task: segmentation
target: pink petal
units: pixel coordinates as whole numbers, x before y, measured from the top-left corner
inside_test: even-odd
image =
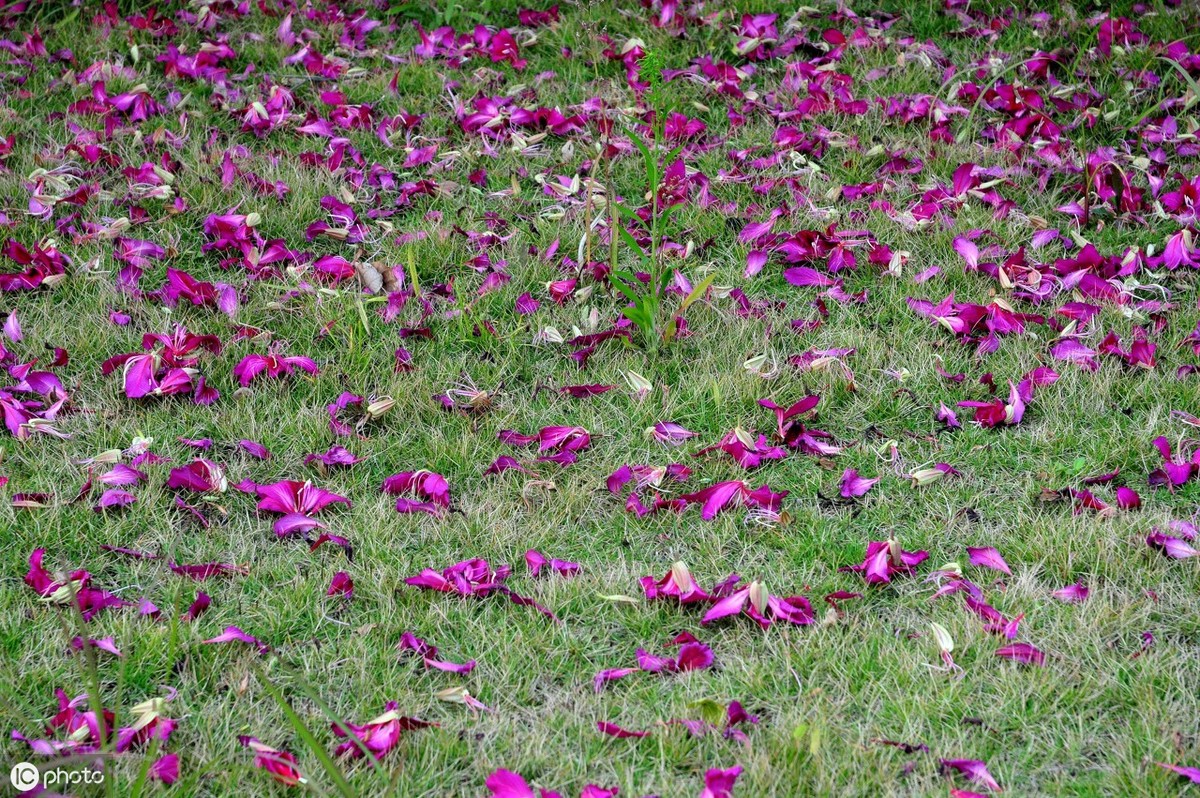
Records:
[[[1011,576],[1012,572],[1003,558],[995,548],[989,547],[976,548],[968,547],[969,562],[975,566],[988,568],[1002,572]]]
[[[596,726],[601,733],[621,739],[630,738],[642,738],[650,736],[651,732],[647,731],[634,731],[625,729],[615,724],[603,721],[599,721]]]

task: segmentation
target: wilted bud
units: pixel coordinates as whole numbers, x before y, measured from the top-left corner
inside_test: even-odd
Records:
[[[954,651],[954,642],[949,632],[941,625],[936,622],[931,622],[930,625],[939,648],[944,653],[948,653]]]
[[[962,575],[962,569],[960,564],[956,561],[951,561],[936,569],[941,572],[952,574],[961,577]]]
[[[652,392],[653,386],[646,378],[634,371],[628,371],[625,376],[627,381],[637,400],[642,401]]]
[[[675,561],[670,568],[673,583],[680,587],[693,585],[694,581],[689,568],[683,561]]]
[[[82,582],[78,580],[60,585],[54,592],[45,597],[46,601],[53,604],[62,605],[70,604],[73,598],[82,586]]]
[[[942,470],[934,468],[922,469],[915,471],[909,475],[912,480],[914,486],[926,486],[937,482],[944,478],[945,474]]]
[[[743,368],[749,371],[760,371],[770,357],[766,352],[752,357],[743,362]]]
[[[117,463],[122,459],[122,451],[118,449],[110,449],[104,451],[89,459],[80,462],[80,464],[98,464],[109,465]]]
[[[890,562],[895,566],[903,566],[903,561],[902,557],[903,551],[897,539],[893,538],[889,538],[887,542]]]
[[[364,412],[366,417],[370,420],[376,420],[393,408],[397,401],[387,395],[373,400],[367,405]]]
[[[737,426],[733,431],[734,436],[748,449],[754,449],[756,444],[753,435],[739,426]]]
[[[130,709],[135,719],[133,726],[134,730],[139,730],[147,726],[166,712],[167,699],[160,696],[141,702]]]
[[[767,610],[768,592],[764,586],[756,579],[750,585],[748,591],[751,604],[760,615],[765,615]]]
[[[442,701],[463,704],[473,709],[485,711],[490,711],[490,709],[471,695],[465,687],[459,686],[444,689],[435,693],[435,697]]]

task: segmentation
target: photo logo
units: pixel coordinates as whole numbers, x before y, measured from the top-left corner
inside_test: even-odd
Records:
[[[13,787],[20,791],[25,791],[30,790],[40,783],[40,774],[38,769],[35,765],[25,762],[19,762],[11,768],[9,778]]]
[[[49,768],[42,770],[35,765],[27,762],[19,762],[11,768],[9,778],[11,785],[20,792],[30,791],[39,786],[46,788],[57,786],[70,786],[104,784],[104,772],[86,768],[79,770],[68,770],[61,768]]]

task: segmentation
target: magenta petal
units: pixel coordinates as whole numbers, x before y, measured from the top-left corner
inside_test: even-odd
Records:
[[[273,526],[276,536],[285,537],[296,534],[302,534],[315,529],[321,529],[325,526],[315,519],[301,513],[290,513],[277,519]]]
[[[748,587],[737,591],[729,596],[718,601],[703,617],[701,623],[705,625],[715,620],[741,613],[749,598],[750,591]]]
[[[485,476],[499,474],[507,470],[516,470],[525,473],[530,473],[514,458],[507,455],[501,455],[493,463],[484,470],[483,475]]]
[[[732,790],[743,769],[740,765],[727,769],[709,769],[706,773],[704,779],[704,790],[699,794],[699,798],[732,798]]]
[[[1165,556],[1175,559],[1183,559],[1200,556],[1200,551],[1193,547],[1183,540],[1155,531],[1145,539],[1148,546],[1162,552]]]
[[[1058,600],[1068,603],[1083,603],[1088,597],[1089,593],[1089,589],[1081,583],[1078,583],[1053,591],[1051,595]]]
[[[485,785],[491,792],[490,798],[538,798],[526,781],[517,773],[502,769],[498,769],[488,776]]]
[[[650,736],[650,731],[634,731],[625,729],[615,724],[605,721],[601,721],[597,723],[598,730],[602,733],[619,739],[632,738],[642,738]]]
[[[1044,664],[1044,653],[1031,644],[1023,643],[1016,643],[997,649],[995,656],[1024,664],[1030,664],[1040,666]]]
[[[1002,572],[1011,576],[1012,572],[1003,558],[995,548],[989,547],[968,547],[969,562],[975,566],[988,568]]]
[[[1141,507],[1141,500],[1139,494],[1131,488],[1122,486],[1116,489],[1117,506],[1122,509],[1129,510],[1137,509]]]
[[[843,474],[840,487],[840,495],[844,498],[857,498],[866,494],[873,486],[879,482],[881,478],[861,478],[855,469],[846,469]]]
[[[526,551],[524,556],[527,566],[532,577],[537,577],[542,567],[547,564],[548,560],[539,552],[533,549]]]
[[[982,784],[994,792],[1002,792],[1001,786],[990,773],[985,763],[980,760],[944,760],[939,760],[941,767],[945,770],[954,770],[962,774],[969,780]]]
[[[427,667],[446,672],[456,673],[461,675],[470,673],[476,666],[477,662],[473,659],[462,664],[425,658],[424,663]]]
[[[621,668],[617,669],[609,669],[601,671],[594,676],[594,688],[596,692],[601,692],[608,683],[624,678],[629,675],[638,672],[639,668]]]
[[[236,626],[229,626],[219,635],[213,638],[201,641],[206,644],[211,644],[231,642],[240,642],[253,645],[261,651],[266,651],[269,647],[256,638],[245,632]]]
[[[1200,767],[1186,767],[1178,765],[1156,762],[1155,764],[1161,768],[1172,772],[1180,776],[1188,779],[1195,784],[1200,784]]]
[[[111,488],[103,492],[98,502],[93,509],[98,512],[113,508],[128,506],[136,501],[136,497],[128,492],[115,488]]]
[[[250,440],[241,440],[237,443],[241,448],[254,457],[258,459],[270,459],[271,454],[267,448],[258,442]]]

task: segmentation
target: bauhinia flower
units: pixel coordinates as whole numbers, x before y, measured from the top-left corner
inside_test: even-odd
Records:
[[[723,510],[740,504],[772,514],[777,515],[783,500],[788,495],[788,491],[773,492],[766,484],[752,490],[746,482],[738,480],[717,483],[694,493],[680,495],[680,499],[690,504],[698,504],[702,505],[701,516],[704,520],[711,520]]]
[[[350,738],[336,746],[335,755],[340,757],[345,756],[356,759],[368,754],[377,760],[381,760],[398,745],[401,735],[405,732],[437,725],[420,719],[401,715],[397,710],[398,703],[393,701],[386,704],[385,713],[361,725],[336,722],[331,724],[333,732],[338,738]]]
[[[664,422],[660,421],[645,430],[647,437],[652,437],[662,443],[673,446],[680,446],[688,439],[699,435],[674,422]]]
[[[186,490],[198,493],[225,493],[228,489],[228,483],[223,467],[207,459],[197,458],[188,465],[183,467],[173,468],[170,472],[166,487],[172,490]]]
[[[167,706],[177,696],[177,691],[168,687],[167,695],[152,698],[134,705],[130,710],[134,722],[129,726],[117,729],[115,736],[115,751],[120,752],[127,751],[136,746],[141,746],[152,740],[165,744],[180,721],[166,716]]]
[[[903,550],[897,540],[890,539],[886,541],[873,541],[868,543],[866,554],[863,562],[858,565],[843,567],[838,570],[862,573],[867,584],[882,584],[890,582],[893,577],[899,575],[910,575],[915,573],[915,567],[926,560],[929,556],[927,551],[908,552]]]
[[[556,558],[547,559],[542,553],[536,550],[531,549],[525,552],[525,561],[532,577],[537,577],[544,566],[549,565],[550,569],[561,576],[569,578],[577,575],[581,571],[580,563],[567,561]]]
[[[921,487],[936,483],[948,476],[953,475],[961,475],[958,470],[946,463],[936,463],[932,467],[928,468],[917,469],[907,476],[912,480],[913,487]]]
[[[700,457],[714,451],[721,451],[727,454],[742,468],[749,469],[759,466],[766,460],[782,460],[787,454],[783,448],[769,445],[765,435],[754,435],[738,427],[727,434],[716,444],[697,451],[693,456]]]
[[[422,469],[414,472],[403,472],[387,477],[380,488],[385,493],[399,496],[396,503],[396,511],[401,513],[422,512],[437,516],[450,509],[450,489],[447,480],[441,475],[431,471]],[[415,501],[401,494],[412,494],[423,501]]]
[[[499,768],[488,776],[485,785],[490,792],[489,798],[563,798],[561,793],[545,789],[534,790],[518,773]],[[585,785],[579,798],[617,798],[618,788],[605,789],[593,784]]]
[[[25,583],[48,603],[59,605],[70,605],[73,598],[85,622],[104,609],[132,606],[130,603],[113,594],[91,585],[91,574],[84,570],[75,570],[61,579],[53,575],[42,566],[46,550],[40,547],[31,553],[29,559],[29,570],[24,579]]]
[[[807,625],[813,623],[815,619],[810,602],[803,596],[780,597],[771,595],[761,583],[756,580],[718,600],[704,616],[701,623],[705,625],[719,619],[744,613],[765,629],[770,627],[775,620],[800,625]]]
[[[962,759],[950,760],[943,759],[938,761],[943,771],[955,771],[965,776],[968,780],[982,785],[994,792],[1002,792],[1001,786],[991,774],[983,761]]]
[[[598,672],[593,679],[595,690],[599,693],[608,683],[619,680],[639,671],[654,673],[677,673],[686,671],[707,669],[713,666],[715,659],[711,648],[686,631],[673,639],[666,646],[679,646],[678,653],[675,657],[665,657],[654,655],[639,647],[636,653],[636,661],[637,667],[608,669]]]
[[[840,485],[840,495],[847,500],[864,496],[873,486],[879,482],[880,478],[869,478],[861,477],[855,469],[846,469],[843,474]]]
[[[452,673],[463,674],[471,673],[477,663],[473,659],[461,664],[438,660],[438,648],[430,644],[423,639],[415,636],[412,632],[406,631],[402,635],[397,647],[400,652],[412,651],[421,657],[425,667]]]
[[[821,398],[814,395],[803,398],[787,408],[779,407],[773,400],[766,398],[758,400],[758,404],[774,412],[777,420],[777,434],[779,439],[791,448],[798,448],[808,454],[822,456],[832,456],[840,453],[842,448],[832,443],[832,435],[826,432],[806,427],[800,418],[815,409]]]
[[[707,769],[704,779],[704,788],[698,798],[732,798],[734,787],[744,768],[738,765],[727,769]]]
[[[1182,539],[1167,535],[1155,530],[1146,538],[1146,542],[1149,547],[1158,551],[1167,557],[1174,559],[1183,559],[1200,556],[1200,550],[1194,547]]]
[[[34,754],[47,757],[76,754],[84,754],[99,751],[105,739],[102,729],[110,735],[115,727],[115,713],[102,707],[99,714],[92,710],[88,694],[84,693],[72,699],[61,689],[55,690],[58,701],[58,711],[45,725],[45,733],[51,737],[62,733],[63,740],[28,738],[15,729],[11,734],[12,739],[27,743]]]
[[[294,786],[307,784],[307,780],[298,769],[295,756],[289,752],[267,746],[254,737],[242,735],[237,738],[240,743],[254,752],[254,766],[267,771],[275,781],[288,786]]]
[[[132,399],[190,394],[196,404],[209,405],[219,397],[218,391],[209,387],[197,368],[199,362],[198,353],[204,349],[215,355],[221,352],[221,342],[214,335],[197,335],[189,332],[181,325],[177,325],[172,334],[148,334],[143,337],[143,353],[127,353],[111,357],[102,364],[102,374],[109,375],[118,369],[122,370],[125,395]]]
[[[259,499],[257,510],[281,515],[273,525],[277,536],[283,537],[298,533],[303,534],[322,525],[312,517],[332,503],[343,503],[349,508],[352,504],[347,498],[320,488],[307,481],[285,480],[271,484],[254,486]]]
[[[935,622],[930,622],[931,631],[939,649],[940,656],[945,666],[945,669],[951,671],[962,671],[961,667],[956,664],[953,658],[952,653],[954,649],[954,641],[948,630],[940,624]]]
[[[574,463],[577,458],[577,453],[589,447],[591,442],[590,434],[584,427],[552,426],[543,428],[535,435],[524,435],[512,430],[502,430],[498,436],[501,442],[514,446],[525,446],[537,442],[539,452],[554,452],[537,458],[539,462],[552,462],[565,466]]]
[[[712,596],[699,586],[685,563],[677,561],[671,567],[667,574],[657,581],[651,576],[642,577],[640,581],[647,599],[652,600],[669,597],[677,600],[682,604],[711,602]]]
[[[318,367],[314,360],[305,356],[285,356],[274,353],[266,354],[251,354],[244,357],[233,369],[233,375],[244,389],[260,375],[275,378],[291,375],[298,369],[310,375],[317,375]]]
[[[1171,445],[1167,438],[1160,436],[1153,441],[1153,445],[1157,448],[1162,456],[1164,463],[1162,467],[1152,472],[1149,476],[1149,483],[1153,486],[1166,486],[1171,489],[1185,484],[1195,475],[1200,472],[1200,448],[1196,448],[1191,457],[1176,461],[1173,456]]]
[[[476,558],[459,562],[439,572],[429,568],[424,569],[421,573],[405,580],[406,584],[423,589],[481,598],[497,593],[504,595],[512,602],[521,606],[532,606],[544,615],[556,621],[557,617],[548,609],[533,600],[517,594],[505,585],[504,581],[512,572],[507,565],[495,569],[485,560]]]

